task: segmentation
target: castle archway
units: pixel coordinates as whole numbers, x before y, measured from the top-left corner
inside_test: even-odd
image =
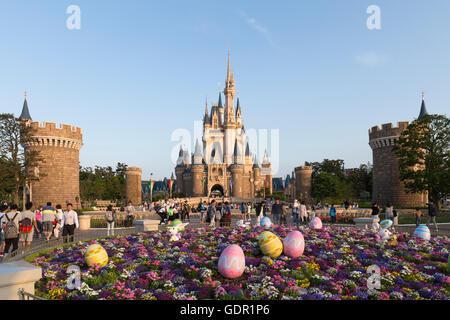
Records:
[[[214,185],[211,189],[211,195],[214,196],[224,196],[224,188],[219,184]]]

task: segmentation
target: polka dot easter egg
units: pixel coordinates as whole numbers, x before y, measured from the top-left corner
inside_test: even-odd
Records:
[[[296,258],[302,255],[304,251],[305,244],[304,242],[304,238],[301,232],[294,230],[289,233],[286,237],[283,242],[284,254],[289,257],[294,258]]]
[[[272,258],[276,258],[280,256],[283,250],[283,245],[280,239],[274,234],[270,232],[266,231],[264,231],[259,235],[259,239],[258,240],[260,248],[263,254],[268,256]]]
[[[243,273],[245,268],[245,257],[243,251],[239,245],[233,244],[224,249],[220,256],[218,263],[218,269],[221,274],[226,278],[233,279],[240,277]]]
[[[106,251],[101,245],[97,244],[91,244],[86,250],[85,255],[86,263],[87,263],[89,267],[93,267],[97,266],[102,267],[106,266],[108,262],[108,255]]]

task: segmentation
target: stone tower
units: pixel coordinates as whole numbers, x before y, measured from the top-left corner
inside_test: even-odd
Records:
[[[295,168],[295,198],[305,200],[310,198],[312,193],[312,167],[310,166],[300,166]]]
[[[44,205],[48,202],[52,202],[54,206],[58,204],[64,206],[68,203],[72,203],[75,209],[81,208],[81,203],[79,191],[79,152],[82,146],[82,132],[81,128],[66,124],[62,124],[58,126],[53,122],[33,122],[29,113],[27,101],[25,96],[24,106],[21,115],[19,119],[26,121],[26,125],[30,127],[32,136],[29,143],[23,148],[38,152],[43,161],[40,162],[36,168],[29,168],[37,179],[30,182],[28,186],[28,195],[29,201],[33,202],[35,208],[40,205]]]
[[[133,206],[141,205],[142,200],[142,187],[141,183],[142,169],[137,167],[128,167],[126,170],[126,196],[127,202],[131,201]]]
[[[373,151],[373,181],[372,200],[380,205],[386,205],[387,202],[391,202],[395,206],[423,206],[427,199],[426,193],[407,193],[403,183],[399,177],[398,159],[393,150],[393,148],[401,134],[407,127],[410,122],[398,122],[396,127],[391,123],[384,124],[381,126],[376,126],[369,129],[369,144]],[[423,95],[422,96],[422,104],[419,118],[427,113]]]

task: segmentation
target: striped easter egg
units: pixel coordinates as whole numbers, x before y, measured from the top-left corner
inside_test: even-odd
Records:
[[[91,244],[86,250],[85,255],[86,263],[87,263],[89,267],[93,267],[97,266],[102,267],[106,266],[108,262],[108,255],[106,251],[101,245],[97,244]]]
[[[302,233],[297,230],[294,230],[289,233],[286,237],[283,242],[284,252],[285,255],[292,258],[296,258],[302,255],[304,250],[305,245],[304,238],[302,234]]]
[[[265,216],[267,217],[263,217],[260,222],[260,226],[261,226],[267,229],[271,227],[272,223],[269,217]]]
[[[270,232],[266,231],[263,231],[259,236],[258,240],[260,248],[263,254],[268,256],[272,258],[276,258],[280,256],[283,250],[283,245],[280,239],[274,234]]]
[[[431,236],[430,230],[429,229],[426,225],[422,224],[415,229],[413,236],[419,237],[420,238],[426,241],[430,240]]]
[[[224,249],[220,256],[218,263],[218,269],[221,274],[225,277],[230,279],[234,279],[240,277],[244,273],[245,265],[245,256],[240,246],[233,244]]]

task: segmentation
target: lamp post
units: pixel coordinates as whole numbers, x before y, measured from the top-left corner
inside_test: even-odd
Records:
[[[153,187],[153,183],[152,179],[153,173],[151,173],[150,176],[149,186],[150,188],[150,200],[151,204],[153,202],[152,191]]]

